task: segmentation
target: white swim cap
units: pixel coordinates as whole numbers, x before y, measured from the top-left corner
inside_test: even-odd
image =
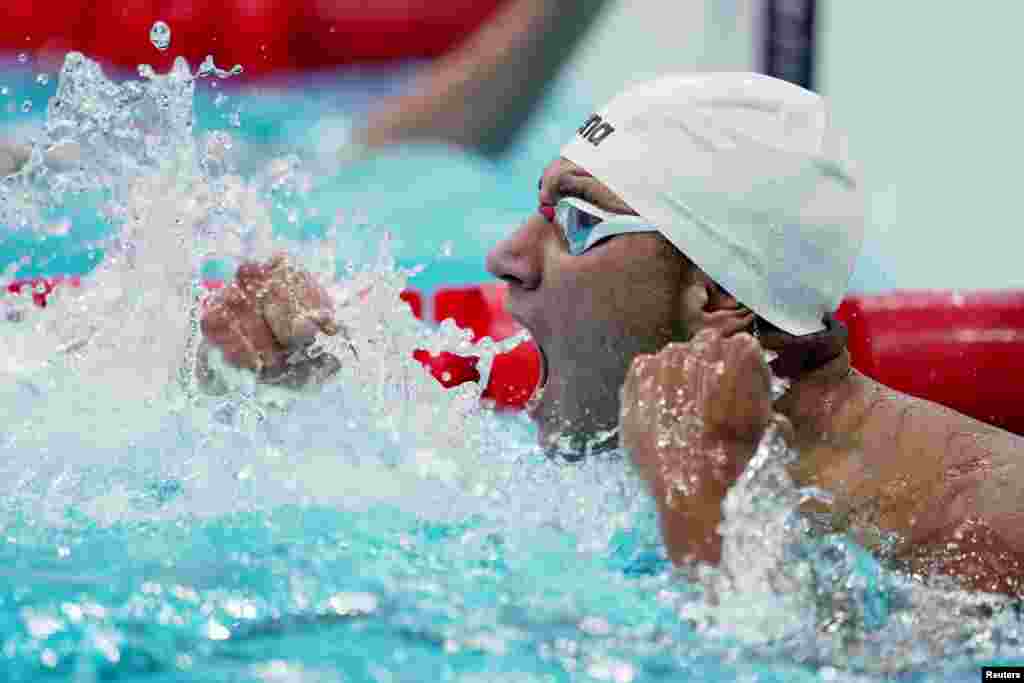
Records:
[[[834,127],[822,97],[779,79],[751,73],[669,75],[628,89],[587,120],[561,153],[604,183],[720,285],[761,317],[794,336],[822,331],[824,315],[836,309],[845,293],[863,237],[864,209],[860,188],[846,156],[845,139]]]

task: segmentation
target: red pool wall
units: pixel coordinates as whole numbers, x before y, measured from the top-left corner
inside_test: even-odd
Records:
[[[176,55],[185,56],[194,67],[210,53],[220,67],[241,64],[249,75],[278,71],[303,70],[387,60],[436,57],[450,50],[491,16],[503,0],[375,0],[119,0],[115,2],[94,2],[90,0],[62,0],[57,5],[36,0],[11,0],[5,4],[0,29],[0,52],[55,59],[74,49],[107,63],[131,69],[144,62],[162,71],[168,69]],[[149,42],[150,27],[159,19],[171,26],[171,47],[162,53]]]
[[[880,295],[847,297],[836,314],[849,328],[849,348],[854,366],[867,375],[895,389],[946,405],[973,417],[1024,435],[1024,290],[967,292],[931,291],[899,291]],[[435,323],[452,317],[460,327],[472,329],[476,340],[487,335],[498,341],[516,333],[520,328],[504,309],[505,284],[490,283],[477,286],[442,288],[435,293],[429,309]],[[500,407],[515,409],[523,407],[540,378],[540,358],[533,344],[525,344],[496,358],[485,396]],[[432,358],[422,349],[414,354],[445,387],[479,379],[474,359],[445,354]],[[60,284],[78,286],[78,278],[15,281],[6,288],[13,293],[32,286],[34,303],[43,307],[51,290]],[[401,295],[418,318],[425,314],[422,294],[410,289]],[[218,287],[220,283],[210,282],[208,288]]]

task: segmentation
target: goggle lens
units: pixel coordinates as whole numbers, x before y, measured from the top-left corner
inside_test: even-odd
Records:
[[[555,207],[554,219],[562,230],[572,255],[580,255],[603,239],[620,234],[657,231],[657,229],[638,216],[608,213],[578,198],[562,198]]]

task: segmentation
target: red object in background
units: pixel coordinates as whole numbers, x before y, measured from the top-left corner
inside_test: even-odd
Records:
[[[32,293],[33,302],[39,307],[46,307],[47,299],[56,286],[60,285],[80,286],[80,276],[74,276],[68,277],[59,276],[51,278],[36,278],[16,280],[6,286],[6,291],[13,294],[20,294],[25,287],[29,288]]]
[[[430,371],[431,375],[446,388],[454,387],[469,381],[477,382],[481,377],[475,367],[478,360],[474,357],[464,357],[446,352],[433,356],[423,349],[414,350],[413,357]],[[422,295],[414,290],[405,290],[400,294],[400,298],[408,303],[415,317],[422,319],[423,315],[423,308]]]
[[[293,64],[302,69],[320,68],[326,65],[411,58],[425,58],[438,56],[450,50],[490,17],[503,0],[445,0],[432,2],[421,0],[306,0],[297,5],[292,45]]]
[[[894,389],[942,404],[986,422],[1023,435],[1024,431],[1024,291],[958,293],[938,291],[913,292],[903,291],[883,295],[847,297],[836,314],[849,327],[849,348],[855,368]],[[459,326],[473,330],[475,340],[487,335],[499,341],[518,332],[520,328],[504,309],[505,284],[491,283],[479,286],[441,289],[434,295],[433,316],[437,323],[451,316]],[[532,394],[540,375],[540,356],[534,344],[527,343],[495,358],[490,381],[484,395],[501,408],[521,408]],[[466,358],[446,353],[433,358],[420,349],[413,354],[446,387],[479,380],[475,357]],[[80,286],[78,276],[13,281],[5,289],[15,294],[31,286],[35,303],[43,307],[56,285]],[[423,300],[419,291],[407,290],[400,294],[418,318],[423,316]],[[203,285],[210,290],[223,286],[219,281],[206,281]]]
[[[218,67],[229,70],[237,64],[242,66],[246,75],[259,75],[277,70],[296,68],[296,58],[292,51],[292,42],[296,33],[297,19],[303,3],[292,0],[226,0],[217,4],[216,14],[220,15],[212,48],[206,46],[208,39],[198,39],[194,45],[206,54],[212,54]],[[174,25],[169,22],[174,36]]]
[[[74,37],[74,48],[88,55],[102,55],[104,61],[131,68],[141,63],[149,64],[159,71],[166,71],[173,61],[172,50],[158,51],[150,41],[150,30],[154,22],[161,19],[161,3],[157,0],[119,0],[115,2],[100,2],[93,4],[83,17],[79,30]]]
[[[451,317],[460,327],[472,329],[475,342],[486,335],[498,341],[518,333],[522,329],[503,308],[507,286],[503,283],[489,283],[479,286],[441,289],[435,294],[433,312],[436,323]],[[493,400],[499,408],[522,408],[532,395],[540,379],[541,365],[539,352],[533,342],[521,344],[511,351],[494,357],[490,379],[482,397]],[[463,365],[470,360],[454,356],[446,367],[452,376],[469,374]],[[476,357],[470,357],[473,364],[475,373]]]
[[[422,296],[418,291],[407,289],[400,292],[400,299],[408,303],[414,316],[419,319],[422,319],[423,307]]]
[[[88,20],[92,3],[87,0],[63,0],[57,5],[34,0],[15,0],[4,4],[3,15],[0,21],[0,49],[14,54],[24,53],[31,56],[48,55],[61,55],[71,49],[80,49],[83,24]]]
[[[838,313],[851,330],[849,347],[855,367],[865,374],[897,390],[934,401],[986,422],[1024,435],[1024,291],[999,291],[960,293],[947,291],[898,291],[883,295],[847,298]]]
[[[227,0],[122,0],[112,3],[95,3],[84,0],[64,0],[56,5],[34,0],[9,0],[0,25],[0,51],[29,54],[37,58],[43,53],[61,58],[66,51],[77,50],[103,62],[132,69],[143,62],[165,72],[179,55],[186,57],[194,70],[206,55],[212,54],[218,67],[228,69],[240,63],[247,74],[261,74],[276,70],[313,69],[371,61],[436,57],[450,50],[490,17],[503,0],[445,0],[437,3],[418,0]],[[159,52],[148,38],[152,24],[161,19],[171,28],[170,48]]]

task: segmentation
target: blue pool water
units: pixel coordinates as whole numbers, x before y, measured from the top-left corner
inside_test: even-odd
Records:
[[[413,347],[467,348],[454,331],[422,327],[396,298],[410,266],[428,265],[408,283],[428,291],[441,283],[482,281],[485,248],[532,208],[536,175],[592,104],[569,87],[556,90],[509,157],[493,164],[440,149],[400,150],[328,175],[317,165],[327,141],[344,138],[345,118],[365,110],[367,82],[319,83],[300,92],[245,93],[201,82],[195,102],[197,140],[216,129],[231,133],[240,176],[254,178],[278,242],[328,274],[361,357],[324,391],[270,407],[244,381],[224,400],[190,396],[176,372],[189,351],[189,278],[210,265],[194,257],[205,236],[248,214],[242,202],[201,210],[209,186],[226,193],[236,186],[208,166],[200,180],[139,163],[125,191],[118,176],[42,213],[42,225],[69,218],[66,230],[10,229],[0,235],[0,270],[27,258],[16,274],[96,271],[77,294],[0,328],[5,355],[0,376],[0,679],[7,681],[629,681],[976,680],[983,663],[1024,663],[1024,625],[1016,603],[919,583],[883,569],[861,549],[841,538],[807,539],[791,513],[796,492],[754,477],[736,492],[737,506],[727,517],[736,536],[721,576],[681,576],[665,561],[649,502],[625,461],[613,454],[570,466],[548,461],[535,448],[532,427],[521,418],[482,410],[470,386],[446,393],[408,357]],[[40,86],[30,74],[12,72],[2,79],[38,112],[57,85]],[[376,76],[375,94],[400,87],[407,75]],[[281,174],[261,175],[269,159],[297,154]],[[98,218],[105,201],[127,209],[109,221]],[[217,244],[222,269],[238,251]],[[24,125],[29,117],[17,108],[7,123]],[[323,236],[335,251],[315,251]],[[765,472],[778,454],[766,449]]]

